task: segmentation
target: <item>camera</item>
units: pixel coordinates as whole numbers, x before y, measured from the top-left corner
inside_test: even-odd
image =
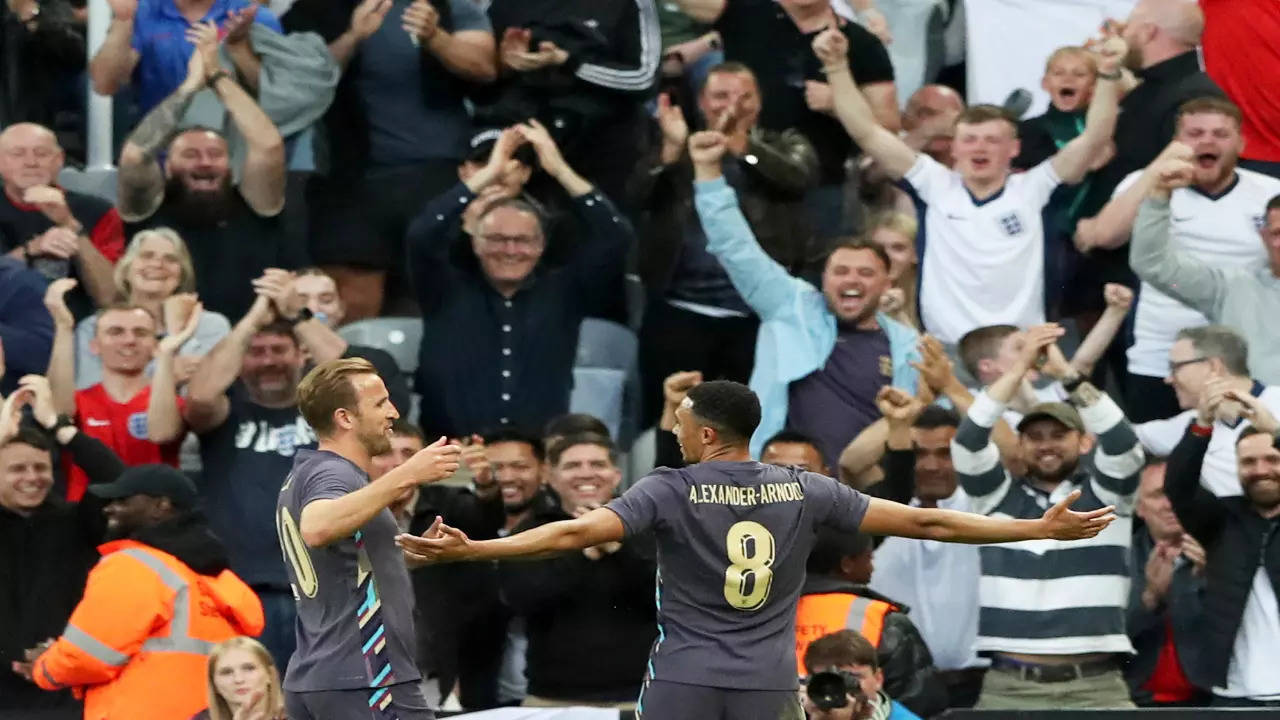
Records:
[[[806,685],[806,693],[811,703],[820,710],[826,711],[846,707],[849,703],[850,695],[861,696],[862,692],[859,680],[855,675],[846,671],[828,671],[815,673],[810,676]]]

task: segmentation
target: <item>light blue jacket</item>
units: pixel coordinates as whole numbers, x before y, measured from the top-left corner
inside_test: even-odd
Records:
[[[723,178],[695,183],[695,204],[708,243],[706,249],[717,258],[738,291],[761,319],[750,386],[758,394],[762,407],[762,420],[752,438],[750,447],[753,457],[759,457],[765,442],[784,428],[788,412],[789,384],[823,367],[834,348],[838,326],[822,292],[809,283],[791,275],[761,249],[739,207],[736,194]],[[919,360],[916,331],[878,312],[877,320],[889,339],[894,386],[915,393],[918,372],[909,364]]]

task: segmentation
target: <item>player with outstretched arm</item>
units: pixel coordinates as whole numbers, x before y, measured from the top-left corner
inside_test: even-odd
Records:
[[[820,474],[751,461],[747,444],[760,419],[759,398],[743,384],[715,380],[692,389],[676,413],[675,433],[688,466],[680,469],[660,468],[608,505],[573,520],[552,523],[502,539],[475,541],[438,519],[423,536],[401,535],[396,539],[411,563],[532,557],[593,546],[652,531],[659,545],[657,593],[659,631],[637,707],[638,717],[665,720],[777,720],[803,717],[796,693],[794,622],[807,559],[819,528],[966,543],[991,543],[1051,538],[1068,540],[1095,536],[1115,518],[1110,507],[1080,514],[1067,508],[1080,494],[1073,493],[1036,520],[1015,520],[937,509],[917,508],[869,497]]]

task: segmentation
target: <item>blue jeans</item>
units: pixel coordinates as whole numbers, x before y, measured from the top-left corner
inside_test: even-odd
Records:
[[[267,648],[276,664],[283,679],[288,662],[296,648],[296,604],[291,591],[258,586],[254,588],[263,606],[265,618],[265,626],[259,640]]]

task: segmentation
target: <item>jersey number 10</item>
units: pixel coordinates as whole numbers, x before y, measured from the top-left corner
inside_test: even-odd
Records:
[[[775,544],[773,535],[761,524],[751,521],[740,521],[729,527],[726,539],[727,556],[730,564],[725,573],[724,595],[728,603],[737,610],[752,611],[759,609],[767,600],[770,592],[773,575],[771,567],[775,558]]]

